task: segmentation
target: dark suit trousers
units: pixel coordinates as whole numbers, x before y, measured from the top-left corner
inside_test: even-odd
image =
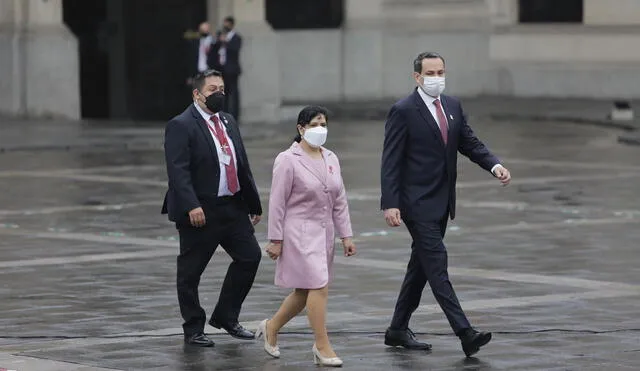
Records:
[[[252,286],[261,258],[261,250],[254,234],[254,229],[249,219],[246,209],[238,199],[231,199],[216,206],[214,212],[204,206],[206,225],[198,229],[189,225],[178,225],[180,241],[180,254],[177,259],[177,288],[180,310],[184,320],[183,329],[186,335],[203,332],[206,321],[205,312],[200,305],[198,290],[201,276],[217,247],[221,245],[233,260],[229,267],[221,289],[217,305],[212,314],[218,323],[237,323],[242,304]]]
[[[391,325],[391,329],[404,329],[408,328],[410,317],[419,305],[424,287],[428,282],[437,301],[444,312],[453,330],[457,334],[463,330],[471,327],[460,305],[448,276],[448,261],[447,252],[443,240],[446,229],[447,221],[445,217],[441,222],[405,221],[413,240],[411,257],[407,267],[405,278],[400,291]]]
[[[224,111],[230,113],[239,123],[240,108],[239,85],[239,75],[224,74],[223,78],[224,78],[226,98],[225,101],[225,107]]]

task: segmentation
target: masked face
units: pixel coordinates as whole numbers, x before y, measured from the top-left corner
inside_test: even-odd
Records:
[[[201,108],[209,111],[214,114],[224,109],[225,95],[224,80],[219,76],[207,76],[205,79],[201,87],[196,87],[193,91],[193,99]]]
[[[443,92],[445,88],[445,76],[424,76],[423,79],[422,88],[426,94],[432,97],[436,97],[440,96]]]
[[[205,97],[202,95],[205,99],[205,106],[214,114],[219,112],[223,110],[224,105],[225,101],[225,97],[224,93],[220,91],[217,91]]]
[[[210,35],[210,27],[208,23],[206,22],[204,22],[199,25],[198,33],[199,32],[201,36],[202,37],[206,37]]]
[[[316,127],[310,127],[304,130],[302,137],[310,146],[314,148],[318,148],[325,144],[327,137],[328,131],[326,127],[318,126]]]
[[[443,92],[445,88],[445,69],[444,60],[439,57],[428,57],[421,60],[421,72],[414,72],[414,76],[417,84],[426,94],[434,98],[440,96]]]

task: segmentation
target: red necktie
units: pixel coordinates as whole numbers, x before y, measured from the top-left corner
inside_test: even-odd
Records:
[[[218,117],[214,115],[210,117],[216,127],[214,131],[209,124],[209,128],[216,137],[221,146],[222,152],[229,156],[229,164],[225,164],[225,168],[226,172],[228,189],[234,195],[238,190],[238,182],[237,173],[235,165],[233,152],[232,152],[223,128]]]
[[[447,123],[447,120],[441,105],[441,103],[439,99],[437,99],[433,101],[433,102],[436,107],[437,119],[442,137],[443,140],[446,146],[447,143],[448,137]]]

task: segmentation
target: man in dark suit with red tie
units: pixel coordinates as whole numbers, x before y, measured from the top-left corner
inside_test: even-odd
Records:
[[[234,118],[229,114],[222,111],[225,97],[224,81],[220,72],[209,70],[198,74],[194,77],[192,94],[194,102],[185,111],[168,122],[165,132],[165,155],[169,185],[162,211],[176,224],[180,239],[180,253],[177,259],[177,290],[181,314],[184,320],[183,329],[186,344],[200,346],[214,346],[213,342],[204,333],[206,319],[205,312],[200,306],[198,288],[201,276],[218,245],[222,246],[233,260],[228,269],[217,304],[209,321],[213,327],[222,328],[232,336],[241,339],[253,339],[254,334],[240,326],[238,319],[242,304],[252,286],[261,258],[261,250],[254,235],[254,225],[260,221],[262,211],[259,194],[252,175],[243,142]]]
[[[381,205],[388,226],[397,227],[404,221],[413,239],[411,255],[390,326],[385,333],[385,344],[413,349],[430,350],[432,345],[417,340],[408,326],[411,315],[419,305],[423,289],[428,281],[434,295],[456,335],[460,338],[463,350],[468,357],[474,354],[491,339],[491,333],[476,331],[469,323],[460,305],[448,276],[447,252],[443,241],[449,216],[455,218],[455,189],[457,174],[457,151],[495,176],[506,186],[510,180],[510,173],[476,136],[467,123],[459,100],[442,94],[445,86],[445,61],[439,54],[426,52],[419,55],[414,61],[414,78],[418,87],[412,94],[391,106],[386,123],[381,169]]]

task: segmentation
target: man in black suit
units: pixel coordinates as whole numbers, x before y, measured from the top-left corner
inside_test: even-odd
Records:
[[[240,110],[240,104],[238,80],[241,73],[240,58],[240,50],[242,46],[242,37],[235,29],[235,19],[230,16],[224,18],[223,29],[217,32],[216,38],[210,49],[208,57],[208,64],[214,69],[221,71],[225,80],[227,97],[225,110],[233,115],[236,120],[239,120]]]
[[[491,339],[491,333],[479,332],[472,328],[461,307],[448,277],[447,266],[447,252],[443,242],[448,218],[455,219],[455,189],[457,173],[457,155],[458,151],[499,179],[506,186],[510,180],[510,173],[475,135],[467,123],[460,102],[455,98],[441,94],[445,86],[445,63],[443,58],[435,53],[421,53],[414,61],[414,78],[418,87],[412,94],[391,106],[386,123],[381,169],[381,205],[388,226],[397,227],[404,221],[413,239],[412,251],[391,324],[385,335],[385,344],[392,346],[402,346],[409,349],[431,350],[431,345],[419,342],[408,326],[411,315],[418,307],[424,287],[428,281],[436,299],[443,310],[452,328],[461,341],[466,356],[474,354]]]
[[[180,253],[177,259],[177,288],[180,310],[184,321],[183,328],[186,343],[199,346],[214,346],[213,342],[204,334],[205,312],[200,306],[198,288],[201,276],[218,245],[222,246],[233,260],[228,269],[216,307],[211,316],[209,324],[227,331],[231,336],[242,339],[253,339],[254,335],[239,324],[238,319],[242,304],[252,286],[261,258],[261,250],[254,235],[254,225],[260,221],[262,210],[259,195],[250,168],[244,145],[234,117],[222,111],[225,95],[225,86],[220,71],[209,70],[194,76],[192,96],[194,101],[185,111],[168,122],[165,132],[165,155],[169,185],[162,211],[176,224],[180,239]]]

